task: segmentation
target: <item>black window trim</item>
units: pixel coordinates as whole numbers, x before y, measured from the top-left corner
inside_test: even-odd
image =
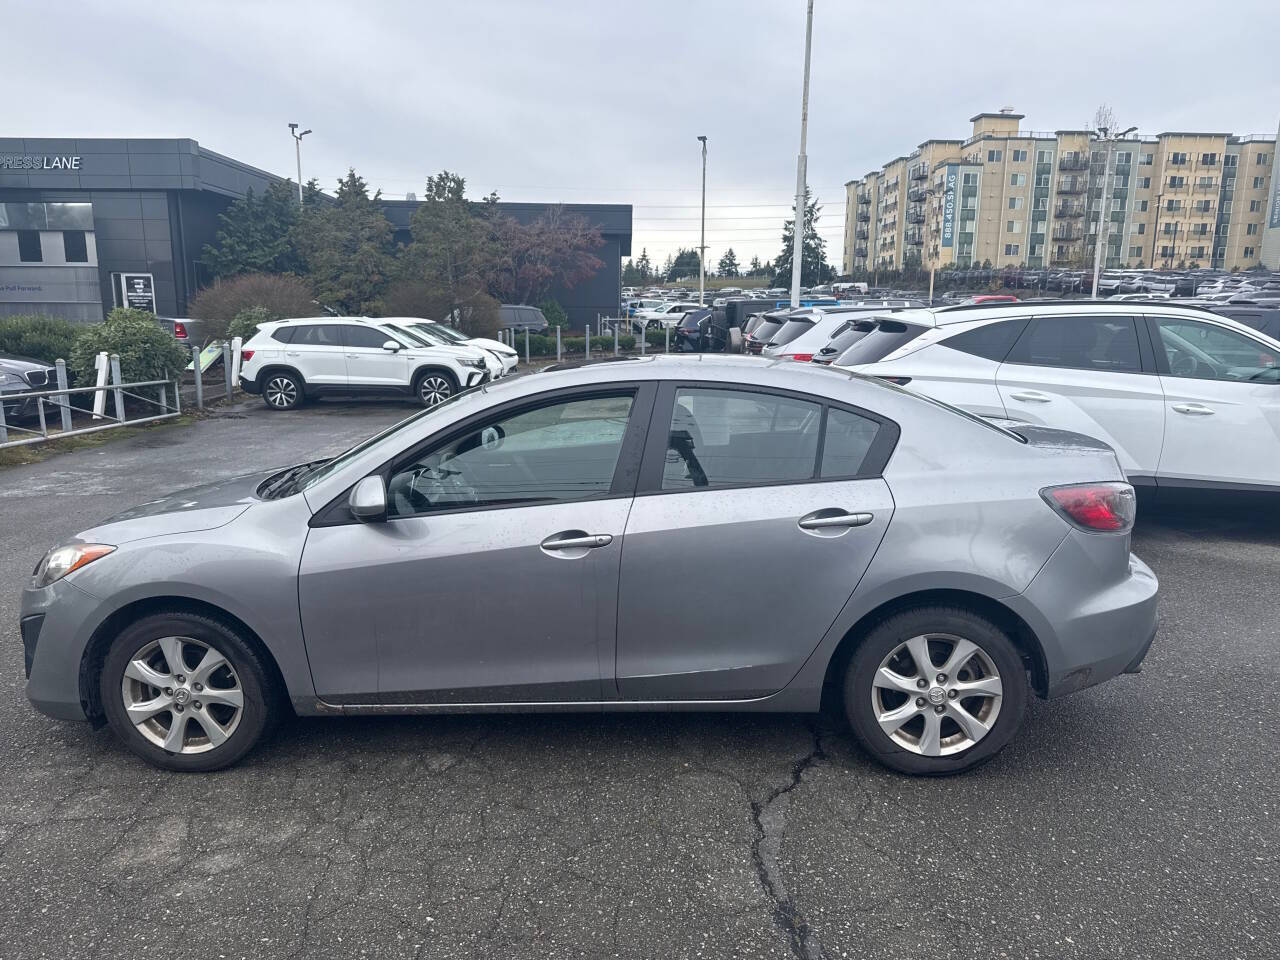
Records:
[[[381,350],[383,344],[389,340],[398,343],[403,347],[407,346],[400,337],[390,335],[386,330],[370,325],[354,323],[342,323],[340,338],[343,349],[357,350],[361,349],[372,350]],[[348,331],[359,330],[363,332],[370,332],[383,338],[376,347],[351,343],[348,342]]]
[[[348,502],[351,490],[359,480],[369,476],[380,475],[387,486],[396,470],[473,431],[484,423],[567,401],[603,396],[631,394],[634,399],[610,489],[602,493],[569,500],[553,499],[531,502],[464,505],[412,514],[388,516],[386,522],[434,517],[462,513],[472,513],[629,498],[634,495],[639,472],[645,437],[650,427],[657,381],[620,381],[568,387],[515,399],[477,412],[422,440],[392,457],[351,484],[312,516],[308,526],[315,528],[363,523],[350,513]]]
[[[1035,367],[1043,369],[1077,370],[1094,373],[1155,376],[1157,372],[1154,363],[1151,346],[1144,335],[1143,314],[1096,314],[1083,310],[1077,313],[1036,314],[1030,317],[1030,321],[1016,340],[1002,362],[1022,367]],[[1128,319],[1133,325],[1138,346],[1140,370],[1116,370],[1058,364],[1039,364],[1012,359],[1018,348],[1030,338],[1041,320],[1059,319],[1063,317],[1096,317],[1104,319]]]
[[[790,389],[726,381],[669,380],[661,382],[652,411],[650,428],[644,449],[635,496],[667,496],[706,493],[738,489],[749,489],[881,478],[900,437],[901,428],[894,420],[856,405]],[[812,473],[809,478],[713,485],[675,490],[661,487],[676,393],[681,389],[720,390],[743,393],[755,393],[812,403],[820,407],[819,433]],[[858,473],[853,475],[821,476],[828,412],[831,407],[862,417],[880,425]]]
[[[948,334],[935,343],[940,346],[945,346],[969,356],[999,364],[1004,363],[1027,330],[1034,318],[1029,316],[995,317],[981,322],[974,326]],[[998,359],[993,357],[989,358],[950,345],[950,341],[959,337],[996,326],[998,324],[1017,324],[1022,323],[1021,329],[1016,333],[1003,354]]]

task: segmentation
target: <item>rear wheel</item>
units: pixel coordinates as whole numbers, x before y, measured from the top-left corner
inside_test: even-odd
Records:
[[[202,616],[176,612],[146,616],[124,630],[109,650],[104,662],[100,683],[100,694],[106,717],[114,732],[130,750],[155,766],[171,770],[195,772],[216,770],[236,762],[258,742],[272,718],[273,686],[260,656],[239,633],[220,621]]]
[[[990,759],[1012,739],[1024,712],[1028,694],[1027,674],[1017,648],[1006,634],[987,619],[963,608],[927,606],[896,613],[872,628],[849,662],[844,681],[844,707],[856,738],[871,755],[889,767],[909,774],[940,775],[962,772]]]
[[[263,400],[271,410],[290,410],[300,405],[304,397],[302,380],[296,375],[286,371],[273,371],[268,374],[264,381],[262,391]]]
[[[450,398],[457,390],[456,384],[450,375],[441,371],[426,371],[418,376],[414,388],[414,393],[419,402],[426,407],[432,407]]]

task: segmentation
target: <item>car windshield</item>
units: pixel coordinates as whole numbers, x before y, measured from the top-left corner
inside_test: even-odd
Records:
[[[433,332],[438,333],[441,337],[454,343],[461,343],[469,339],[466,336],[450,326],[438,322],[434,322],[429,325]]]
[[[393,328],[396,334],[404,339],[409,340],[411,344],[419,346],[429,346],[436,345],[423,334],[412,328],[400,326],[394,326]]]
[[[827,356],[838,355],[843,353],[851,346],[875,329],[875,319],[859,319],[848,321],[837,330],[820,353]]]
[[[839,365],[844,366],[878,362],[895,350],[919,336],[929,328],[922,325],[906,323],[896,320],[882,318],[874,321],[874,328],[851,345],[836,361]]]
[[[790,319],[774,334],[770,341],[771,345],[784,345],[796,339],[811,329],[817,318],[811,316],[809,317]]]

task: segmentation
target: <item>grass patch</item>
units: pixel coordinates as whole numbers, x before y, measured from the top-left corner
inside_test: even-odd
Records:
[[[29,444],[0,450],[0,468],[41,462],[58,454],[91,447],[97,447],[139,435],[147,431],[190,425],[199,418],[193,414],[185,413],[172,419],[134,427],[124,426],[95,433],[50,440],[41,443]],[[11,431],[11,438],[15,438],[15,431]]]

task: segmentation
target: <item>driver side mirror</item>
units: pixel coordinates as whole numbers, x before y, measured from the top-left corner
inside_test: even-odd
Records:
[[[397,342],[393,340],[386,340],[382,346],[384,350],[391,352],[397,352],[401,349],[401,345]]]
[[[387,520],[387,498],[386,489],[383,479],[380,475],[372,475],[362,479],[353,487],[348,500],[349,508],[353,516],[362,522],[381,522]]]

